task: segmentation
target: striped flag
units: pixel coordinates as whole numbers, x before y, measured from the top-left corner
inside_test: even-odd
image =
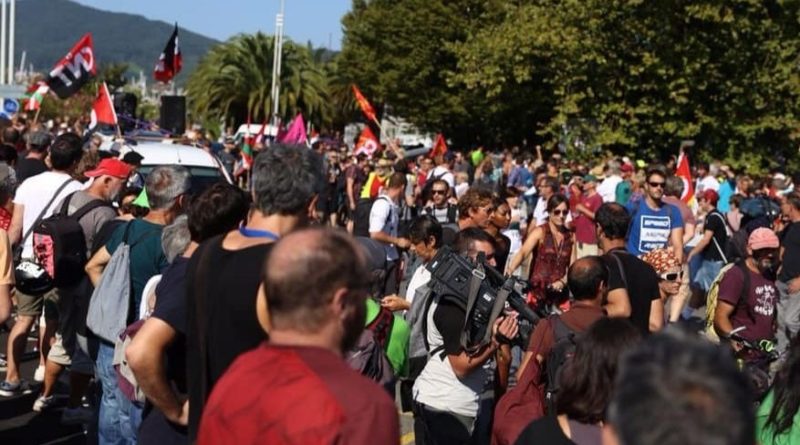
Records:
[[[50,90],[48,85],[44,81],[40,81],[28,88],[26,93],[27,99],[24,110],[29,111],[36,111],[40,109],[42,103],[44,98]]]

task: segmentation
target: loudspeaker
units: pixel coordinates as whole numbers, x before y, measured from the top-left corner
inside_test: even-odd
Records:
[[[118,123],[122,132],[124,133],[135,128],[135,123],[138,99],[133,93],[114,93],[114,107],[118,117]]]
[[[183,135],[186,130],[186,101],[185,96],[161,96],[160,121],[160,127],[164,130],[168,131],[174,135]]]

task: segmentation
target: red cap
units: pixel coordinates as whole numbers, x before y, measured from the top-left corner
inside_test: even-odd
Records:
[[[114,158],[107,158],[100,161],[100,163],[95,168],[84,173],[85,177],[93,178],[105,175],[111,176],[124,179],[128,177],[132,169],[132,167],[118,159]]]
[[[707,189],[701,193],[700,198],[710,202],[712,205],[716,205],[719,199],[719,196],[717,192],[712,189]]]
[[[634,168],[631,164],[625,163],[621,165],[621,171],[626,173],[630,173],[634,172]]]

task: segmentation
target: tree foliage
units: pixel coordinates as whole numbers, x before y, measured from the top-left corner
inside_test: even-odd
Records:
[[[345,73],[378,101],[390,104],[396,113],[427,129],[444,130],[452,138],[481,137],[497,143],[518,143],[531,138],[574,151],[597,150],[653,155],[675,150],[682,139],[695,139],[700,156],[723,158],[741,167],[767,167],[788,159],[795,152],[798,123],[800,0],[676,0],[668,2],[637,0],[515,0],[478,1],[464,0],[354,0],[352,12],[344,17],[344,46],[340,62]]]
[[[232,117],[238,122],[244,122],[249,115],[254,122],[271,118],[272,100],[271,96],[274,37],[259,33],[249,35],[245,34],[235,36],[225,43],[215,47],[202,58],[197,68],[190,76],[187,86],[187,93],[193,113],[201,119]],[[278,108],[280,117],[286,122],[298,112],[302,112],[306,120],[318,124],[330,120],[326,78],[322,66],[314,62],[310,49],[288,40],[284,41],[280,85],[281,89]]]

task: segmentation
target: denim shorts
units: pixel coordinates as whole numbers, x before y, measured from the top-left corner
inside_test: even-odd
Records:
[[[703,260],[693,280],[693,285],[707,293],[712,283],[717,276],[724,265],[724,261],[715,261]]]

